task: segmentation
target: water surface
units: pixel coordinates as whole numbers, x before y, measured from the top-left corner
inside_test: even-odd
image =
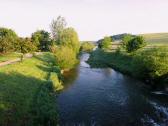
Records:
[[[122,74],[110,68],[104,69],[91,69],[87,63],[84,62],[89,58],[89,54],[83,54],[81,57],[81,62],[79,66],[75,69],[70,72],[65,73],[65,87],[58,97],[59,110],[60,118],[60,125],[73,126],[142,126],[158,126],[156,125],[167,126],[168,124],[168,97],[151,93],[150,89],[149,89],[141,82],[137,80]]]

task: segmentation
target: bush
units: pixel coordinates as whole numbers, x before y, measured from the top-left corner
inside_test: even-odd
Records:
[[[57,47],[57,49],[55,51],[54,55],[56,58],[56,62],[58,66],[62,69],[69,69],[73,68],[76,63],[77,65],[77,62],[76,53],[73,51],[74,50],[69,47],[65,46],[60,46],[62,47]]]
[[[128,34],[124,35],[124,37],[122,39],[122,47],[125,48],[127,47],[128,42],[134,38],[133,35],[129,34]]]
[[[104,37],[104,38],[100,44],[99,43],[99,48],[101,48],[106,49],[110,47],[108,46],[110,46],[112,41],[111,37]]]
[[[136,37],[132,39],[126,43],[126,48],[127,52],[133,52],[145,46],[146,44],[146,43],[143,37],[139,36]]]
[[[93,43],[89,42],[83,42],[81,45],[80,50],[86,52],[91,52],[95,46]]]
[[[143,76],[142,75],[146,77],[153,78],[160,78],[160,77],[165,75],[168,74],[168,48],[164,47],[160,47],[158,48],[153,48],[145,50],[141,52],[137,52],[133,59],[133,64],[136,69],[135,69],[139,75],[139,76]]]

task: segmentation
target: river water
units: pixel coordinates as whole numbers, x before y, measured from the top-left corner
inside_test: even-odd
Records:
[[[65,73],[65,87],[63,91],[59,94],[58,99],[58,106],[60,117],[60,125],[71,126],[168,126],[168,96],[161,93],[152,91],[148,88],[141,82],[128,76],[122,74],[110,68],[102,69],[91,69],[85,61],[89,58],[89,54],[83,54],[80,60],[80,64],[73,70],[69,72]]]

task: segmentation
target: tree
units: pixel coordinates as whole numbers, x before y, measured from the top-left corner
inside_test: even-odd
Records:
[[[133,52],[145,46],[146,44],[146,43],[143,37],[142,36],[138,36],[136,37],[135,37],[129,41],[128,42],[126,45],[126,48],[127,52]]]
[[[41,30],[39,30],[33,33],[31,39],[32,37],[32,40],[38,48],[40,50],[44,51],[48,51],[51,44],[50,35],[47,31]]]
[[[76,55],[78,53],[80,48],[80,44],[77,32],[72,28],[67,28],[63,30],[60,40],[60,45],[67,46],[73,49],[74,52],[75,50]]]
[[[61,69],[69,69],[73,68],[76,63],[77,63],[76,54],[72,49],[73,48],[69,48],[68,46],[60,46],[59,48],[58,46],[54,54],[56,58],[56,61],[58,65]]]
[[[99,43],[99,47],[105,49],[109,48],[109,46],[110,46],[112,41],[111,37],[106,36],[105,38],[104,36],[104,38],[100,44]]]
[[[92,51],[95,46],[92,42],[83,42],[81,45],[80,50],[85,52],[89,52]]]
[[[51,25],[50,26],[51,31],[53,40],[59,44],[60,43],[60,39],[61,35],[67,24],[65,18],[60,16],[58,17],[57,18],[57,19],[52,21]]]
[[[0,28],[0,53],[5,53],[10,52],[14,50],[14,46],[17,42],[18,40],[18,36],[17,35],[13,30],[5,28]]]
[[[132,35],[128,34],[124,35],[124,37],[122,39],[122,47],[125,48],[126,48],[126,46],[130,40],[134,38]]]
[[[18,51],[24,54],[26,53],[33,52],[38,49],[37,48],[33,43],[32,44],[31,38],[19,38],[17,45],[15,45],[16,51]]]

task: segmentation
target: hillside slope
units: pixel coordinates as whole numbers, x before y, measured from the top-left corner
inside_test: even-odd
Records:
[[[151,44],[168,44],[168,33],[151,33],[147,34],[139,34],[144,37],[147,42]]]

